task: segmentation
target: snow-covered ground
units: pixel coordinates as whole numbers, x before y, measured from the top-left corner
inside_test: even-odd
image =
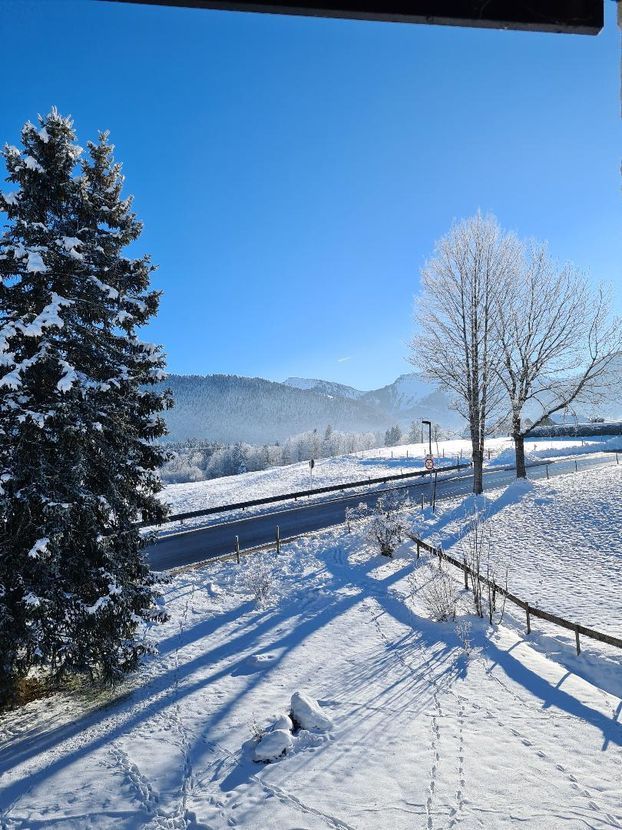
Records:
[[[303,490],[359,480],[364,483],[367,479],[424,469],[424,459],[428,449],[428,443],[376,449],[317,461],[311,477],[308,461],[281,467],[204,481],[166,485],[160,497],[171,506],[171,513],[180,513]],[[539,439],[525,442],[528,460],[541,460],[545,458],[558,458],[583,453],[592,453],[617,446],[622,450],[622,435],[609,440],[605,437],[576,439],[559,438]],[[449,465],[470,460],[470,443],[465,440],[449,440],[432,444],[437,466]],[[485,463],[495,466],[514,463],[513,443],[505,437],[487,441],[490,457]]]
[[[525,639],[522,618],[508,605],[503,623],[494,629],[467,614],[469,596],[460,597],[460,621],[471,621],[472,633],[430,619],[424,593],[438,573],[437,563],[424,556],[417,562],[409,542],[387,561],[370,550],[359,531],[349,534],[339,527],[284,546],[282,555],[259,554],[178,575],[165,588],[170,621],[156,630],[160,652],[121,688],[86,699],[60,695],[32,703],[0,719],[0,826],[5,830],[40,828],[192,828],[264,830],[376,830],[527,827],[542,830],[622,827],[622,652],[586,640],[580,658],[563,632],[534,620],[534,634]],[[490,493],[497,550],[521,566],[510,571],[510,585],[564,611],[564,595],[572,588],[584,614],[605,624],[602,603],[618,618],[622,546],[619,533],[622,470],[613,466],[600,474],[578,473],[523,489],[514,487],[500,501]],[[323,729],[300,729],[284,757],[268,765],[253,761],[257,732],[270,722],[286,732],[291,696],[300,690],[328,717]],[[446,505],[435,519],[427,515],[423,531],[449,546],[461,505]],[[268,607],[257,609],[249,593],[266,572],[273,572]],[[599,544],[575,546],[564,571],[562,539],[581,540],[581,530],[599,535]],[[538,516],[545,527],[533,543],[526,530],[537,530]],[[571,586],[568,578],[574,568],[582,568]],[[535,550],[545,570],[537,570]]]

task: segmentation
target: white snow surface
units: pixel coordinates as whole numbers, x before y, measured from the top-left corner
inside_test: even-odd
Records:
[[[284,545],[280,556],[267,552],[178,574],[164,588],[170,621],[151,631],[160,648],[133,677],[110,693],[58,695],[31,703],[0,718],[0,825],[6,830],[84,828],[242,830],[390,830],[523,827],[544,830],[622,827],[622,652],[585,638],[581,656],[575,656],[573,636],[539,620],[532,620],[533,634],[526,638],[521,611],[508,605],[502,625],[491,627],[468,613],[471,603],[456,572],[460,622],[471,622],[470,647],[454,624],[431,622],[421,591],[437,572],[437,563],[425,554],[417,561],[412,542],[404,543],[389,561],[368,548],[362,529],[347,535],[341,527]],[[622,545],[619,532],[622,468],[613,466],[606,470],[568,475],[554,481],[514,486],[491,497],[494,526],[509,559],[520,557],[525,569],[510,572],[511,585],[519,594],[530,591],[559,611],[571,589],[582,613],[604,624],[609,613],[599,616],[604,601],[619,614],[619,580],[622,569]],[[277,763],[257,764],[253,723],[286,733],[271,740],[288,744],[289,724],[280,720],[294,691],[303,690],[333,722],[330,734],[316,735],[301,729]],[[265,562],[278,571],[279,585],[267,607],[258,610],[239,587],[239,573]],[[413,513],[414,528],[449,537],[457,510],[464,510],[468,499],[433,516]],[[561,562],[570,555],[566,571],[537,563]],[[526,533],[539,523],[543,526],[533,544]]]

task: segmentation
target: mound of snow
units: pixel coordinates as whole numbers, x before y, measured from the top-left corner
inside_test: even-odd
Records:
[[[615,436],[605,442],[605,448],[609,450],[613,450],[622,451],[622,436]]]
[[[286,714],[282,714],[277,717],[273,723],[272,728],[274,730],[283,730],[291,732],[293,729],[293,723],[290,717]]]
[[[295,724],[306,730],[323,732],[330,731],[333,727],[332,720],[322,712],[320,705],[310,697],[301,692],[296,692],[292,695],[291,702],[291,717]]]
[[[254,752],[254,760],[258,762],[262,762],[266,763],[273,762],[285,755],[293,747],[293,741],[291,733],[284,729],[275,729],[264,734],[255,747]]]

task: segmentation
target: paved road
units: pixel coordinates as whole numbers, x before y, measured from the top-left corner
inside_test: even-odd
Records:
[[[193,563],[232,552],[235,548],[235,535],[239,536],[241,550],[269,543],[274,540],[277,524],[282,539],[344,523],[346,507],[363,502],[372,506],[385,490],[407,491],[413,500],[420,501],[422,492],[429,501],[431,490],[431,480],[419,478],[412,483],[384,488],[367,494],[361,493],[334,497],[322,502],[313,502],[307,505],[291,507],[234,521],[217,524],[164,536],[146,550],[152,568],[159,571]],[[437,480],[437,501],[472,491],[472,473],[461,473],[455,476]],[[515,477],[513,469],[485,471],[485,488],[489,489],[511,483]],[[578,470],[612,463],[611,457],[588,457],[577,458]],[[575,471],[575,460],[550,463],[549,471],[550,477]],[[528,476],[533,479],[547,477],[546,464],[529,466]]]

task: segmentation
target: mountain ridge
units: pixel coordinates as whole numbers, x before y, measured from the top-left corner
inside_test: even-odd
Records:
[[[444,426],[458,429],[463,421],[449,407],[449,400],[416,376],[403,375],[394,382],[378,390],[362,391],[344,385],[317,379],[289,378],[283,383],[262,378],[220,374],[204,375],[169,374],[161,385],[172,390],[175,407],[163,413],[169,429],[168,441],[181,441],[193,438],[228,443],[242,441],[253,444],[274,443],[301,432],[316,429],[322,432],[329,424],[334,429],[346,432],[382,432],[398,422],[405,431],[413,420],[428,417]]]

